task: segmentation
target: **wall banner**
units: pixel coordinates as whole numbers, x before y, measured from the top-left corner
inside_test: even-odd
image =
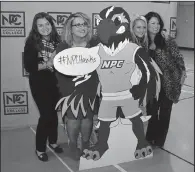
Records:
[[[66,20],[71,14],[71,12],[48,12],[49,15],[52,16],[55,26],[59,35],[63,34],[62,33],[62,29],[64,24]]]
[[[24,114],[28,114],[28,92],[26,91],[12,91],[10,92],[3,92],[4,111],[4,115],[9,115]]]
[[[176,38],[177,30],[176,21],[176,17],[170,17],[170,33],[171,37]]]
[[[25,37],[25,12],[9,11],[1,11],[1,37]]]
[[[176,17],[170,17],[170,31],[176,31]]]
[[[93,35],[96,35],[97,33],[97,28],[96,30],[97,24],[97,17],[95,17],[99,15],[99,13],[92,13],[92,27]]]

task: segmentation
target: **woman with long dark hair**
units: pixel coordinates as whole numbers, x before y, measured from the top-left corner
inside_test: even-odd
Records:
[[[37,127],[36,134],[36,154],[41,161],[47,161],[48,157],[46,153],[46,144],[48,138],[50,148],[54,150],[55,152],[60,153],[63,151],[57,143],[57,139],[58,131],[57,133],[58,125],[58,120],[57,113],[55,110],[55,106],[58,100],[59,93],[57,87],[57,81],[55,75],[53,71],[53,63],[52,54],[56,47],[60,41],[60,38],[57,32],[51,17],[47,13],[41,12],[34,16],[32,27],[28,37],[27,37],[24,49],[24,66],[27,72],[29,72],[29,82],[32,95],[37,105],[40,115]]]
[[[186,71],[184,62],[182,54],[180,53],[176,43],[171,37],[166,38],[163,34],[164,25],[163,21],[161,17],[158,13],[154,12],[150,12],[145,15],[145,17],[147,20],[148,26],[149,54],[158,65],[160,68],[163,74],[161,78],[161,89],[158,102],[156,99],[151,103],[148,104],[147,109],[147,114],[152,116],[149,122],[147,131],[146,135],[146,139],[156,146],[163,147],[166,140],[166,136],[167,136],[172,108],[173,103],[177,103],[179,101],[179,97],[181,93],[181,88],[184,82],[186,75]]]

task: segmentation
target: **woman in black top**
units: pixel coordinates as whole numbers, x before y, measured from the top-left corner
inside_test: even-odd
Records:
[[[179,50],[175,41],[170,37],[163,35],[163,30],[164,24],[159,14],[155,12],[150,12],[145,15],[146,20],[147,18],[148,26],[149,54],[154,60],[160,68],[163,74],[161,78],[161,89],[158,101],[155,98],[152,103],[147,105],[147,113],[152,116],[148,124],[148,127],[146,135],[147,140],[153,144],[157,146],[163,147],[166,140],[166,137],[168,132],[170,119],[173,103],[178,103],[181,92],[181,88],[184,82],[186,75],[186,71],[184,62],[183,57]]]
[[[84,76],[78,78],[74,76],[68,76],[60,73],[56,71],[56,75],[58,80],[59,89],[62,97],[66,97],[66,101],[62,102],[62,107],[68,107],[64,114],[61,114],[64,120],[66,115],[67,119],[66,124],[67,135],[68,134],[70,150],[73,152],[74,158],[78,160],[81,154],[80,150],[77,147],[77,139],[80,132],[82,136],[82,150],[88,147],[93,125],[94,108],[98,109],[97,99],[96,98],[98,83],[98,76],[96,70],[88,75],[87,80]],[[56,50],[56,54],[65,49],[76,47],[84,47],[89,48],[95,46],[98,42],[94,39],[92,39],[91,22],[88,16],[82,13],[78,12],[69,16],[65,23],[64,28],[62,35],[62,42],[58,46]],[[77,85],[78,82],[82,82]]]
[[[27,72],[29,72],[29,82],[32,95],[36,103],[40,113],[40,117],[38,123],[36,133],[36,154],[41,161],[47,161],[48,157],[46,153],[46,143],[48,138],[49,145],[55,152],[60,153],[63,151],[56,143],[57,141],[57,136],[58,120],[57,113],[55,110],[55,106],[58,100],[59,96],[57,85],[57,81],[55,75],[53,71],[53,64],[51,56],[57,45],[60,41],[60,38],[56,30],[51,16],[46,13],[42,12],[37,14],[36,14],[33,20],[32,28],[26,41],[24,49],[24,66]]]

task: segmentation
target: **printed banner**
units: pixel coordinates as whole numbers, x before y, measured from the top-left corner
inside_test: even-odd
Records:
[[[176,31],[176,17],[170,17],[170,31]]]
[[[13,92],[5,92],[3,93],[4,105],[4,115],[8,115],[23,114],[28,114],[28,92],[26,91],[17,91]]]
[[[59,35],[63,34],[62,33],[62,29],[66,20],[71,14],[71,12],[48,12],[49,15],[52,16],[55,26]]]
[[[93,35],[97,35],[97,28],[96,30],[97,24],[97,16],[100,14],[96,13],[92,13],[92,25]]]
[[[6,11],[2,11],[1,14],[1,37],[25,37],[25,12]]]

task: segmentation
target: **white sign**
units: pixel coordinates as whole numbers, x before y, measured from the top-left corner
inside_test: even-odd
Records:
[[[100,64],[100,58],[98,54],[99,46],[95,46],[97,47],[90,48],[86,48],[80,47],[70,48],[62,51],[57,54],[54,59],[54,66],[56,70],[63,74],[73,76],[80,76],[85,75],[94,71]]]

